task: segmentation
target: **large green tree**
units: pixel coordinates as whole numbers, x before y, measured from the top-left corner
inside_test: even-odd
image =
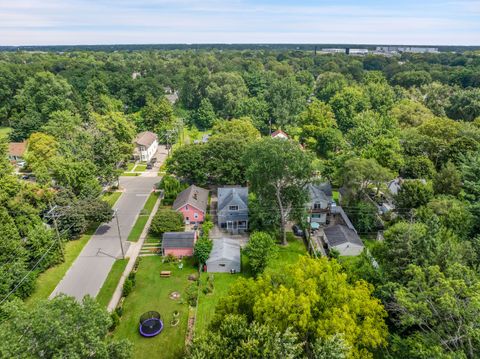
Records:
[[[247,150],[244,157],[244,161],[246,168],[246,175],[252,190],[257,196],[264,210],[278,211],[280,218],[280,228],[283,234],[283,244],[287,245],[286,234],[286,224],[288,219],[305,204],[307,197],[306,184],[310,181],[313,174],[312,157],[309,153],[302,150],[297,143],[289,140],[281,140],[273,138],[265,138],[252,144]]]

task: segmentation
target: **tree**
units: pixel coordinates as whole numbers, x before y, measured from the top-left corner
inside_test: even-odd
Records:
[[[2,312],[6,319],[0,324],[0,356],[13,358],[18,357],[41,358],[68,357],[87,358],[96,357],[101,358],[126,359],[130,357],[132,353],[131,343],[125,340],[119,340],[106,339],[111,322],[110,314],[91,298],[87,297],[79,304],[73,297],[60,296],[50,300],[44,300],[31,310],[25,304],[18,300],[13,301],[3,305]],[[77,328],[78,332],[72,335],[72,328]],[[28,330],[25,330],[25,323],[28,323]]]
[[[411,179],[432,179],[436,174],[435,168],[431,160],[424,156],[409,156],[405,158],[405,164],[400,171],[400,175],[404,178]]]
[[[47,122],[51,113],[61,110],[67,110],[74,111],[75,107],[72,100],[73,96],[72,88],[66,80],[49,72],[38,72],[32,77],[28,79],[23,87],[15,97],[15,103],[16,113],[14,116],[14,122],[12,123],[13,131],[11,135],[13,140],[22,140],[26,138],[33,132],[39,130],[41,126]]]
[[[412,209],[417,208],[428,203],[433,196],[433,189],[431,183],[424,180],[418,180],[406,180],[402,183],[400,188],[397,194],[394,199],[395,206],[404,210]]]
[[[252,271],[255,276],[263,272],[267,266],[269,261],[276,255],[277,251],[276,245],[274,240],[270,234],[263,232],[255,232],[251,234],[248,243],[244,250],[244,254],[248,257],[250,267]]]
[[[450,267],[443,273],[438,266],[424,267],[412,266],[406,271],[407,283],[395,291],[395,305],[392,311],[399,316],[398,325],[404,330],[420,337],[426,342],[432,342],[440,346],[447,352],[460,354],[464,357],[475,358],[480,348],[480,327],[477,319],[480,311],[480,284],[476,273],[459,263]]]
[[[419,87],[431,83],[432,81],[431,75],[425,71],[404,71],[396,74],[392,79],[392,83],[404,87],[409,88],[414,86]]]
[[[471,89],[459,90],[454,92],[450,99],[450,106],[446,108],[447,115],[451,118],[457,120],[472,121],[480,116],[480,89],[476,88]]]
[[[409,99],[404,99],[398,103],[393,107],[391,111],[391,115],[397,120],[401,127],[415,127],[420,125],[426,120],[433,118],[433,113],[426,107],[420,103]]]
[[[321,338],[317,339],[315,343],[312,346],[312,352],[315,359],[347,359],[350,348],[348,344],[344,340],[342,335],[335,334],[331,337],[324,340]]]
[[[354,126],[354,117],[359,113],[365,110],[369,109],[370,105],[368,97],[360,87],[349,86],[351,87],[346,87],[331,98],[330,102],[329,102],[334,112],[340,130],[344,133]]]
[[[284,332],[279,331],[258,323],[248,323],[245,317],[237,315],[229,315],[217,330],[210,331],[205,335],[200,337],[196,337],[188,350],[187,358],[196,359],[203,359],[207,358],[218,359],[229,357],[234,358],[256,358],[260,359],[267,358],[271,359],[282,358],[289,359],[300,358],[302,351],[302,345],[297,336],[288,329]]]
[[[171,205],[174,201],[179,193],[187,186],[183,186],[178,179],[173,176],[169,175],[165,175],[160,182],[158,188],[164,190],[162,201],[163,204],[167,205]]]
[[[372,203],[363,201],[360,201],[353,206],[352,210],[346,212],[352,220],[355,226],[356,230],[361,233],[370,232],[377,228],[377,222],[378,210],[376,206]]]
[[[244,315],[249,323],[258,322],[281,332],[291,328],[292,333],[303,339],[308,347],[320,340],[326,341],[334,335],[343,335],[344,345],[349,347],[348,357],[373,358],[371,351],[386,344],[387,329],[383,319],[386,314],[380,302],[371,296],[372,287],[363,281],[350,283],[340,264],[326,258],[314,259],[302,256],[298,262],[285,268],[281,274],[262,274],[255,280],[238,279],[230,288],[230,293],[219,301],[212,324],[214,330],[220,326],[228,315]]]
[[[328,102],[336,93],[341,91],[345,87],[347,86],[347,82],[344,75],[340,73],[332,72],[326,72],[319,75],[317,80],[315,92],[316,97],[322,101]]]
[[[435,194],[444,194],[449,195],[456,196],[460,193],[462,185],[461,180],[461,175],[454,164],[450,160],[438,173],[434,179],[433,186]]]
[[[155,99],[151,96],[147,96],[146,106],[141,110],[141,121],[139,125],[140,129],[147,131],[152,131],[158,134],[163,135],[167,129],[170,129],[173,125],[174,120],[173,109],[171,104],[164,96],[159,99]]]
[[[379,193],[381,185],[390,179],[394,176],[392,172],[378,164],[376,160],[372,159],[358,158],[353,158],[346,161],[341,172],[344,187],[348,190],[351,200],[355,198],[359,199],[366,194],[366,190],[371,186],[374,185]]]
[[[217,136],[227,136],[238,139],[244,140],[250,142],[256,140],[260,138],[260,133],[254,126],[251,119],[247,117],[242,118],[229,120],[230,121],[224,121],[220,120],[215,123],[212,129],[212,135]]]
[[[52,162],[57,155],[58,144],[54,137],[40,132],[31,133],[28,143],[28,149],[25,155],[25,159],[27,160],[29,166],[36,177],[39,183],[47,183],[51,181],[52,170],[48,167],[52,167]]]
[[[161,238],[164,232],[178,232],[184,230],[184,219],[182,214],[173,210],[169,209],[159,209],[153,218],[150,229],[150,232],[157,236]]]
[[[207,237],[202,237],[195,243],[194,250],[194,257],[199,265],[200,266],[204,264],[205,264],[209,257],[213,246],[213,242]]]
[[[264,209],[276,211],[280,214],[280,227],[283,234],[283,244],[287,245],[286,234],[286,223],[291,214],[297,209],[303,207],[307,197],[306,185],[311,179],[313,173],[312,162],[312,157],[309,153],[305,152],[294,141],[265,138],[252,144],[247,150],[244,156],[244,161],[246,168],[246,177],[251,185],[252,190],[257,196]],[[271,207],[272,203],[276,203],[276,208]]]
[[[241,75],[235,72],[219,72],[212,75],[206,90],[207,97],[213,106],[218,116],[224,118],[231,118],[236,112],[240,102],[244,98],[248,96],[248,90]]]
[[[475,202],[480,200],[480,152],[474,152],[463,156],[460,165],[460,172],[461,172],[463,188],[465,192],[465,198],[471,202]]]
[[[174,174],[178,177],[181,178],[190,183],[195,183],[198,185],[204,185],[208,182],[209,174],[207,167],[207,160],[206,153],[208,144],[191,144],[182,146],[176,149],[171,157],[167,159],[167,172],[170,174]]]
[[[213,107],[211,103],[207,98],[203,98],[200,103],[200,107],[194,112],[193,117],[193,121],[196,126],[201,129],[210,129],[217,118]]]

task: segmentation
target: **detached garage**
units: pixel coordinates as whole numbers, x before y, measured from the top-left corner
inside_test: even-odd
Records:
[[[213,247],[209,258],[206,263],[207,267],[207,272],[225,272],[236,273],[241,271],[241,263],[240,244],[236,240],[225,238],[213,240]]]

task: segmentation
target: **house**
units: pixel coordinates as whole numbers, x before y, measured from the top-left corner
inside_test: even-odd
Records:
[[[194,223],[195,224],[199,223],[203,223],[205,216],[208,203],[208,199],[209,191],[205,189],[192,185],[180,193],[179,193],[174,202],[172,208],[174,210],[182,213],[186,224]]]
[[[162,255],[165,256],[172,255],[179,258],[187,256],[193,256],[194,246],[196,242],[197,236],[195,231],[191,231],[189,232],[164,232],[162,240]]]
[[[310,215],[310,223],[326,224],[328,211],[333,201],[333,193],[332,188],[329,182],[322,183],[316,184],[311,183],[307,185],[308,195],[309,193],[309,199],[306,205],[307,206],[307,210]]]
[[[324,229],[324,239],[330,250],[333,249],[337,250],[342,256],[354,256],[358,255],[362,252],[364,247],[363,243],[358,235],[354,229],[352,229],[345,225],[339,224],[334,225]]]
[[[283,131],[279,129],[270,134],[272,138],[287,139],[289,138],[288,134],[287,134]]]
[[[22,141],[24,142],[12,142],[8,144],[8,157],[10,161],[15,162],[19,162],[24,161],[24,155],[26,151],[27,145],[27,141]]]
[[[156,154],[158,147],[158,138],[156,134],[149,131],[145,131],[138,134],[134,142],[136,146],[134,153],[134,157],[139,160],[147,162],[151,160],[152,157]]]
[[[402,178],[398,177],[399,178],[396,178],[387,183],[387,188],[390,193],[395,196],[396,195],[397,195],[401,187],[402,182],[403,182]]]
[[[240,245],[237,240],[225,238],[221,238],[213,241],[213,247],[209,258],[206,262],[207,272],[233,273],[237,273],[241,271],[241,262]]]
[[[245,232],[248,228],[248,187],[223,187],[218,189],[218,195],[217,220],[219,227],[226,230],[232,234],[237,234],[241,232]]]

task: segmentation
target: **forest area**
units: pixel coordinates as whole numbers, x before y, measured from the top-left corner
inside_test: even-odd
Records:
[[[76,352],[79,357],[130,358],[130,343],[106,338],[112,319],[89,297],[79,304],[67,297],[41,304],[33,310],[23,303],[34,291],[38,274],[63,261],[65,243],[77,239],[93,225],[112,219],[112,209],[101,197],[105,188],[115,184],[132,155],[134,137],[141,131],[155,131],[161,143],[181,141],[181,132],[212,134],[207,144],[178,143],[167,162],[166,172],[183,183],[204,186],[250,184],[250,231],[266,231],[280,238],[287,220],[302,221],[306,193],[288,189],[289,213],[275,207],[275,199],[265,188],[265,183],[284,170],[273,165],[279,161],[291,164],[292,183],[303,183],[315,177],[330,182],[335,189],[343,188],[342,205],[360,234],[383,233],[384,239],[350,261],[304,258],[300,269],[239,281],[217,307],[210,335],[194,341],[189,357],[212,358],[227,352],[232,357],[347,358],[438,358],[445,359],[478,358],[480,353],[480,52],[378,56],[316,55],[311,51],[254,49],[234,50],[200,50],[172,50],[37,52],[0,52],[0,127],[8,130],[8,135],[0,136],[0,356],[10,357],[24,348],[27,357],[63,357]],[[7,158],[7,143],[29,141],[25,159],[36,181],[25,181],[15,174]],[[394,198],[395,209],[378,217],[377,207],[387,182],[399,178],[404,182]],[[54,317],[60,310],[69,314],[65,323],[56,323],[54,329],[42,326],[42,318]],[[284,146],[267,138],[275,130],[283,130],[293,140]],[[83,335],[73,340],[67,335],[71,324]],[[167,98],[172,94],[179,97],[174,103]],[[21,324],[29,317],[29,328]]]

